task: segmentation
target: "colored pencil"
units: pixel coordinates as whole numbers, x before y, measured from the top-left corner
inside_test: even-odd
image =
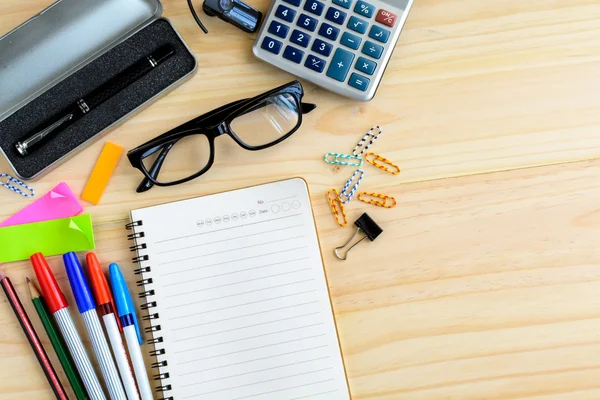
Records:
[[[106,398],[81,339],[78,334],[74,323],[68,309],[68,304],[64,296],[57,283],[55,278],[44,257],[41,253],[37,253],[31,256],[31,261],[43,295],[49,310],[53,315],[58,325],[68,347],[88,394],[92,400],[106,400]]]
[[[25,310],[9,278],[0,270],[0,283],[14,312],[17,317],[24,332],[44,372],[49,383],[53,390],[56,397],[61,400],[68,400],[66,393],[52,365],[30,320],[27,315]]]
[[[30,279],[26,278],[27,283],[31,296],[32,302],[46,331],[46,332],[70,383],[77,400],[85,400],[88,398],[83,385],[64,342],[61,337],[38,290]]]

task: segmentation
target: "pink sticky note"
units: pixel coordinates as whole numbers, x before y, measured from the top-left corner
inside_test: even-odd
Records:
[[[66,183],[62,182],[45,195],[34,202],[0,224],[1,227],[32,223],[71,217],[78,215],[84,210]]]

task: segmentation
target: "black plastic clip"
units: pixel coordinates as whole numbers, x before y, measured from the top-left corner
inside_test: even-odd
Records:
[[[334,252],[337,258],[341,260],[346,260],[349,252],[356,246],[365,239],[369,238],[370,241],[374,241],[383,231],[367,213],[364,213],[361,217],[356,220],[354,224],[357,226],[357,229],[353,236],[343,245],[339,247],[335,248]],[[346,248],[354,239],[360,232],[365,235],[353,244],[341,255],[340,252]]]

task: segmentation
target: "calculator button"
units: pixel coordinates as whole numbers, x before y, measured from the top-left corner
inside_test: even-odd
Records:
[[[369,33],[369,37],[383,43],[387,43],[388,40],[390,35],[390,31],[388,30],[375,25],[373,25]]]
[[[361,38],[355,35],[345,32],[342,36],[341,40],[340,41],[341,44],[350,48],[356,50],[358,49],[362,40]]]
[[[275,16],[288,22],[293,22],[294,19],[296,14],[296,11],[290,8],[283,5],[279,5],[275,13]]]
[[[304,56],[304,52],[292,46],[287,45],[285,49],[283,55],[284,58],[297,64],[299,64]]]
[[[327,72],[327,76],[344,83],[351,65],[354,58],[354,54],[348,51],[338,48],[335,53]]]
[[[323,12],[325,5],[322,3],[316,0],[307,0],[304,7],[304,10],[312,13],[316,15],[321,16]]]
[[[367,59],[363,57],[359,57],[356,63],[355,68],[360,71],[369,75],[373,75],[374,72],[377,66],[377,63],[373,61]]]
[[[307,15],[303,14],[301,14],[297,22],[297,26],[301,27],[312,32],[316,29],[318,22],[318,20]]]
[[[328,20],[340,25],[344,23],[347,14],[344,12],[335,8],[331,7],[330,7],[327,12],[325,18]]]
[[[319,33],[319,35],[331,40],[334,41],[336,40],[339,34],[339,29],[333,26],[326,23],[322,23],[318,33]]]
[[[350,9],[352,1],[353,0],[333,0],[333,3],[344,8],[349,9]]]
[[[370,83],[370,79],[355,73],[353,73],[350,78],[348,84],[353,87],[362,91],[366,91]]]
[[[390,27],[393,27],[397,18],[397,15],[383,9],[380,9],[377,15],[376,20],[377,22],[381,23]]]
[[[362,1],[358,1],[354,9],[355,12],[365,17],[369,18],[373,16],[375,12],[376,7],[373,5],[361,0]]]
[[[290,40],[290,42],[292,42],[297,44],[303,47],[307,47],[310,41],[311,37],[311,36],[307,34],[297,30],[294,30],[291,35]]]
[[[282,0],[297,7],[299,7],[301,3],[302,0]]]
[[[265,36],[261,48],[270,52],[274,54],[279,54],[281,50],[283,44],[279,41],[269,37],[270,36]]]
[[[326,57],[328,57],[331,53],[332,49],[332,45],[322,40],[317,38],[314,42],[311,50]]]
[[[370,56],[377,59],[381,58],[381,56],[383,52],[383,47],[374,43],[370,41],[366,41],[363,47],[362,52],[362,53]]]
[[[281,38],[285,38],[287,35],[289,31],[289,27],[287,25],[280,23],[276,21],[272,21],[269,27],[268,32]]]
[[[308,68],[312,70],[320,73],[324,70],[326,63],[326,61],[317,57],[310,55],[312,56],[308,56],[304,65]]]
[[[366,33],[369,23],[366,21],[357,17],[353,16],[352,16],[349,21],[348,25],[347,26],[348,28],[354,31],[362,34]]]

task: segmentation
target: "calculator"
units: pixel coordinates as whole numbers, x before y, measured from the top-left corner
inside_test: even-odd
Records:
[[[363,101],[369,101],[374,97],[411,8],[413,0],[273,0],[253,47],[253,52],[258,58],[326,89],[347,97]]]

